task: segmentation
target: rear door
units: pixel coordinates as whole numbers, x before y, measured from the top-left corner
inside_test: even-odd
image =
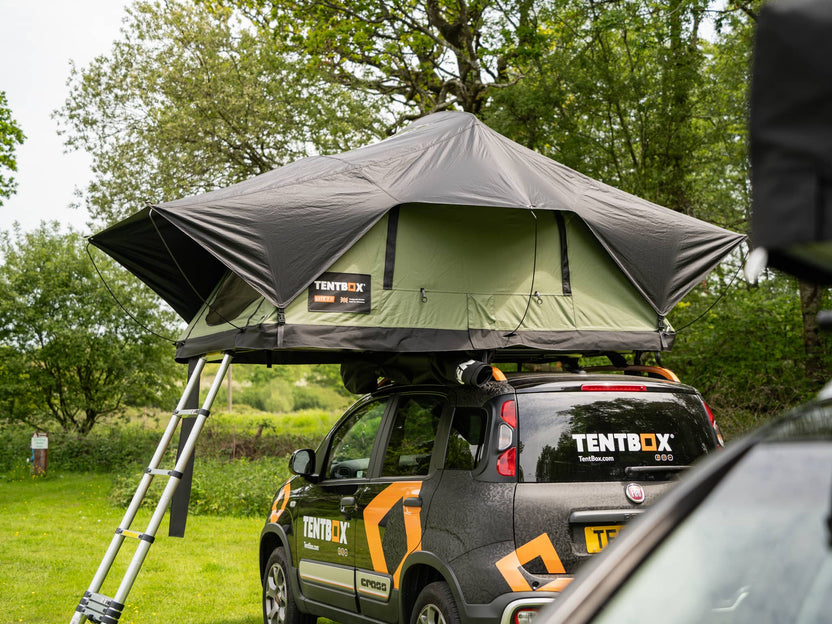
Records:
[[[397,605],[391,598],[399,586],[401,567],[407,555],[420,547],[423,529],[432,493],[438,480],[435,475],[437,463],[441,461],[436,452],[438,435],[442,427],[446,429],[449,410],[447,397],[441,392],[412,392],[399,395],[388,419],[389,425],[381,435],[385,445],[379,455],[381,459],[373,477],[366,482],[358,497],[356,515],[356,542],[359,546],[356,555],[356,588],[361,612],[371,618],[392,621],[398,617]]]
[[[715,448],[716,440],[701,401],[696,394],[647,385],[608,387],[584,384],[585,390],[518,392],[518,485],[515,500],[515,541],[524,570],[535,575],[572,574],[583,560],[604,548],[625,524],[673,485],[678,474],[697,458]]]

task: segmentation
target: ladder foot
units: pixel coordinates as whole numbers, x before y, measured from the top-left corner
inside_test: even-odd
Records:
[[[87,591],[81,600],[79,605],[76,610],[76,615],[86,616],[88,620],[97,624],[117,624],[124,608],[124,605],[107,596]],[[73,619],[73,624],[77,620]]]

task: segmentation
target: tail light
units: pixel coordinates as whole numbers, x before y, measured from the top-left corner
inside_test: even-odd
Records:
[[[498,457],[496,467],[498,474],[505,476],[516,476],[516,447],[514,446],[516,437],[517,421],[516,401],[512,399],[504,402],[501,408],[501,418],[502,422],[499,427],[498,442],[497,449],[502,452]]]
[[[639,384],[583,384],[581,387],[581,391],[594,392],[627,392],[646,391],[646,386]]]
[[[710,408],[707,403],[704,401],[702,401],[709,419],[710,424],[714,430],[716,435],[719,447],[724,447],[724,441],[721,429],[717,423],[716,424],[715,418]]]
[[[516,476],[516,447],[511,447],[500,455],[497,460],[497,473],[503,476]]]
[[[509,400],[504,402],[501,408],[501,419],[513,429],[516,429],[517,425],[516,400]]]

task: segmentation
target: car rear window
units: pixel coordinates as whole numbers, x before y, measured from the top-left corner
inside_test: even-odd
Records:
[[[700,399],[692,394],[662,392],[539,392],[518,394],[519,461],[521,482],[559,482],[627,480],[666,480],[674,478],[680,467],[686,466],[716,446],[707,415]]]

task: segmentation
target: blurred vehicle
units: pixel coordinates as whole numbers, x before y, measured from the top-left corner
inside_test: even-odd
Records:
[[[832,621],[832,383],[815,400],[711,456],[690,471],[678,486],[635,522],[628,525],[613,545],[579,572],[573,583],[556,602],[539,612],[535,624],[657,622],[739,624],[769,622],[819,623]]]

